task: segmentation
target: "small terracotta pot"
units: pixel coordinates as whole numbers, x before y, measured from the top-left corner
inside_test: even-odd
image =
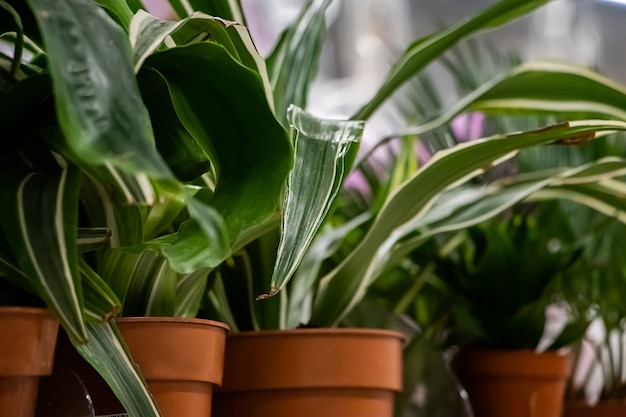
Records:
[[[612,400],[605,401],[602,401],[592,407],[583,402],[574,402],[566,401],[563,414],[563,417],[622,417],[626,416],[626,401]]]
[[[228,336],[225,362],[223,387],[215,393],[213,413],[214,417],[313,417],[328,416],[393,417],[394,394],[402,390],[402,334],[393,331],[361,329],[299,329],[286,331],[244,332]]]
[[[34,417],[39,380],[41,376],[50,375],[52,371],[55,345],[58,331],[58,323],[46,309],[40,308],[10,307],[0,307],[0,416],[21,417]]]
[[[213,389],[222,383],[225,341],[229,326],[219,322],[200,319],[189,319],[158,317],[140,317],[138,318],[122,318],[115,320],[126,342],[132,357],[140,369],[163,417],[211,417],[211,410]],[[103,379],[70,347],[67,357],[73,369],[80,377],[92,399],[96,415],[120,414],[126,412]]]
[[[571,355],[554,352],[546,352],[538,354],[531,350],[495,350],[469,349],[459,353],[454,361],[454,367],[459,378],[466,390],[475,415],[480,417],[561,417],[566,380],[571,370]]]

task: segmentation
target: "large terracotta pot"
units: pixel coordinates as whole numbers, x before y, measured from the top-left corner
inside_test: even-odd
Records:
[[[200,319],[189,319],[158,317],[142,317],[138,318],[120,318],[116,322],[127,344],[132,357],[139,367],[161,412],[164,417],[211,417],[212,395],[214,387],[220,385],[222,380],[225,342],[228,326],[219,322]],[[126,412],[105,382],[89,365],[74,353],[70,353],[70,363],[80,377],[91,397],[96,415],[120,414]]]
[[[15,417],[34,417],[39,380],[41,376],[50,375],[52,371],[55,345],[58,331],[58,323],[46,309],[38,308],[10,307],[0,307],[0,416]]]
[[[223,387],[214,396],[213,417],[338,417],[342,416],[375,417],[393,417],[394,395],[402,389],[402,335],[393,331],[360,329],[301,329],[286,331],[244,332],[227,336]]]
[[[626,401],[612,400],[605,401],[602,401],[592,407],[582,402],[566,402],[564,408],[563,417],[622,417],[626,416]]]
[[[571,359],[569,355],[556,352],[546,352],[538,354],[531,350],[493,350],[471,349],[460,352],[453,362],[456,372],[467,393],[476,417],[561,417],[564,392],[567,378],[571,370]]]

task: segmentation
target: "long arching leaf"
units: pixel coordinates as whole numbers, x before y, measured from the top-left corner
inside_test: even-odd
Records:
[[[420,170],[411,178],[395,190],[388,198],[373,224],[359,244],[343,262],[321,280],[319,295],[314,308],[312,323],[323,326],[336,324],[350,308],[363,297],[367,288],[373,280],[380,264],[385,263],[390,249],[400,236],[394,235],[396,229],[409,221],[413,222],[425,215],[441,193],[483,172],[487,168],[511,157],[518,149],[558,141],[573,142],[590,140],[599,132],[626,130],[626,123],[607,121],[579,121],[536,131],[497,137],[460,145],[438,153]]]
[[[409,46],[392,67],[383,84],[377,91],[374,97],[362,108],[357,112],[353,118],[359,120],[367,120],[389,96],[408,80],[450,47],[459,41],[483,29],[495,27],[528,13],[532,10],[545,4],[550,0],[504,0],[498,2],[475,17],[461,22],[425,38],[419,39]]]
[[[84,324],[82,291],[77,258],[78,196],[80,178],[80,173],[76,167],[69,167],[56,174],[30,173],[24,176],[4,172],[1,178],[0,195],[4,214],[0,217],[0,224],[21,269],[27,276],[31,285],[59,319],[69,334],[81,342],[87,341],[87,332]]]

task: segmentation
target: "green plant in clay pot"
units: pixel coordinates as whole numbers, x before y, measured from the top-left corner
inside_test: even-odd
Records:
[[[186,20],[167,24],[137,9],[136,15],[125,2],[110,2],[102,8],[92,1],[3,3],[10,12],[2,23],[14,30],[6,35],[14,54],[2,56],[2,119],[8,163],[3,165],[2,204],[9,209],[2,216],[2,276],[12,288],[20,288],[46,303],[60,320],[75,348],[101,373],[131,415],[156,415],[160,414],[126,350],[125,344],[112,319],[122,311],[126,314],[193,318],[210,270],[226,259],[238,239],[270,221],[276,209],[283,183],[292,163],[292,150],[286,132],[274,117],[263,65],[256,67],[256,53],[244,27],[200,14]],[[223,355],[224,324],[217,326],[222,342],[213,342]],[[168,48],[158,48],[170,35],[175,39]],[[222,98],[206,102],[206,90]],[[221,370],[219,354],[211,367]],[[207,64],[216,77],[205,77]],[[219,38],[222,43],[204,41],[208,38]],[[194,320],[182,320],[183,325],[195,324]],[[252,104],[257,110],[250,114],[247,107]]]
[[[13,54],[2,56],[4,130],[14,132],[29,128],[8,145],[16,163],[4,166],[2,195],[13,214],[2,215],[2,232],[7,242],[2,277],[40,297],[60,320],[76,349],[101,373],[131,415],[150,416],[160,414],[130,358],[113,319],[121,308],[128,314],[193,317],[208,280],[211,300],[223,319],[229,306],[218,290],[226,283],[221,265],[258,236],[268,238],[267,230],[276,225],[276,211],[283,182],[293,163],[291,144],[279,120],[287,127],[287,115],[273,111],[293,103],[303,107],[302,96],[316,68],[295,58],[293,46],[309,45],[306,56],[315,58],[325,2],[310,2],[302,16],[268,61],[270,78],[244,29],[241,10],[235,3],[172,3],[181,20],[167,23],[142,11],[139,2],[107,1],[101,5],[85,0],[56,2],[37,0],[6,3],[21,19],[12,19],[6,38],[14,45]],[[361,296],[374,270],[351,270],[376,252],[390,230],[430,203],[436,192],[517,148],[623,127],[619,123],[581,122],[542,131],[478,143],[458,150],[400,186],[381,211],[364,246],[356,250],[352,260],[329,275],[326,301],[316,306],[313,323],[323,326],[335,325]],[[376,97],[354,117],[365,120],[402,83],[457,40],[544,3],[507,0],[498,4],[473,20],[433,35],[427,43],[417,42],[407,50]],[[282,254],[277,270],[290,270],[302,257],[353,159],[357,147],[332,146],[338,158],[326,189],[319,191],[328,197],[311,220],[298,221],[308,238],[296,239],[298,247],[285,247],[296,255]],[[299,134],[332,138],[346,125],[358,136],[361,122],[335,122],[316,119],[294,108],[290,122]],[[259,278],[253,281],[264,289],[247,291],[238,301],[245,303],[265,291],[275,294],[286,285],[287,273],[269,286]],[[431,185],[419,202],[398,203],[445,172],[446,181]],[[292,204],[307,205],[311,200],[294,198],[287,188],[284,214]],[[279,295],[264,303],[254,303],[254,309],[274,308],[284,296]],[[313,32],[301,31],[314,16],[318,24]],[[308,184],[290,189],[309,197]],[[291,171],[292,185],[307,169]],[[340,299],[339,310],[326,308],[331,299]],[[285,213],[283,231],[295,231]],[[306,294],[312,294],[305,279],[297,279]],[[467,161],[451,175],[447,171],[461,161]],[[287,81],[292,73],[301,76],[297,82]],[[470,155],[484,155],[484,159],[468,161]],[[51,267],[44,275],[38,266],[44,264]],[[191,14],[193,6],[206,14]]]
[[[441,153],[421,169],[399,171],[392,185],[369,212],[333,224],[334,216],[327,217],[328,206],[317,212],[317,196],[304,197],[302,172],[294,168],[288,180],[283,207],[282,236],[273,230],[239,249],[230,260],[214,271],[214,282],[205,301],[206,314],[219,317],[236,331],[253,330],[230,337],[231,354],[227,353],[225,385],[216,401],[217,415],[250,412],[241,408],[250,403],[260,413],[296,412],[289,407],[280,411],[270,405],[278,403],[273,396],[263,399],[254,393],[267,370],[295,366],[279,359],[287,356],[264,339],[280,335],[311,334],[334,330],[365,295],[367,289],[380,273],[402,261],[412,249],[438,233],[465,228],[505,210],[543,187],[557,185],[571,175],[581,182],[597,180],[595,175],[617,176],[623,168],[621,160],[603,161],[577,170],[544,172],[511,184],[504,182],[488,190],[477,190],[470,201],[446,200],[441,196],[448,188],[477,175],[490,163],[499,162],[521,147],[567,138],[576,143],[577,132],[596,131],[603,122],[579,122],[529,133],[491,138],[460,146]],[[503,10],[494,7],[466,25],[461,25],[434,35],[424,44],[416,43],[401,57],[378,95],[353,118],[366,120],[394,89],[409,78],[409,66],[417,70],[433,58],[427,55],[451,45],[458,34],[477,29],[481,21],[486,24]],[[441,116],[417,127],[407,134],[426,132],[448,122],[457,114],[473,106],[480,106],[482,97],[477,92],[458,106],[443,112]],[[301,30],[287,29],[277,48],[305,51],[299,43],[304,37],[315,2],[309,2],[299,20],[306,23]],[[275,253],[278,246],[291,246],[289,242],[300,242],[302,252],[295,260],[303,259],[300,264]],[[301,219],[312,213],[318,213],[318,220],[307,224],[318,224],[325,220],[325,229],[315,236],[315,231],[302,226]],[[346,239],[349,231],[357,234],[356,243],[344,252],[338,252],[339,262],[330,258]],[[342,168],[343,175],[331,182],[330,196],[348,170],[331,158],[332,163],[323,173]],[[311,134],[324,123],[312,121],[309,129],[293,123],[293,128],[301,135]],[[277,377],[269,382],[278,392],[289,389]],[[313,413],[321,413],[313,401],[297,410],[308,408]],[[294,392],[319,389],[302,383]],[[254,358],[260,355],[279,362],[257,362]],[[249,338],[254,354],[242,347]],[[386,415],[391,411],[387,404],[379,413]],[[245,383],[235,382],[235,374]],[[308,340],[305,345],[320,346]],[[592,139],[584,132],[580,138]],[[309,175],[310,182],[320,177]],[[300,327],[315,328],[286,331]],[[609,123],[612,129],[621,123]],[[310,247],[306,241],[314,236]],[[413,233],[418,228],[426,233]],[[442,205],[435,205],[440,196]],[[299,162],[296,148],[296,167]],[[509,194],[501,193],[506,187]],[[400,387],[391,385],[393,391]],[[466,190],[457,190],[459,195]],[[362,225],[362,232],[356,231]]]

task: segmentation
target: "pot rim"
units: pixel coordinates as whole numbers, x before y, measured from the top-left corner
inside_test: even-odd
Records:
[[[52,317],[52,314],[48,308],[42,307],[5,306],[4,306],[0,306],[0,315],[18,314],[25,315],[35,315],[48,316]]]
[[[301,328],[297,329],[275,330],[246,331],[228,334],[229,338],[271,337],[279,336],[284,337],[311,336],[315,335],[334,336],[347,336],[380,337],[395,338],[404,341],[405,337],[401,332],[385,329],[353,328]]]
[[[117,317],[114,321],[121,323],[177,323],[207,325],[224,329],[228,332],[230,331],[230,327],[225,323],[213,320],[196,318],[168,317],[147,316],[145,317]]]

